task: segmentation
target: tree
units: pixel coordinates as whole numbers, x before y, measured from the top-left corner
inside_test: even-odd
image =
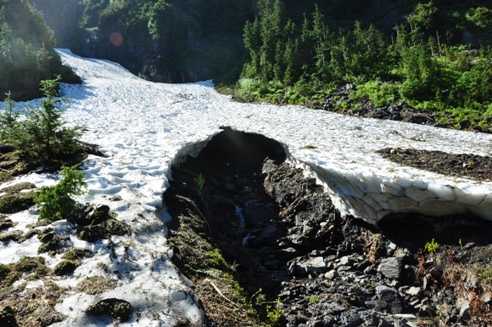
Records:
[[[64,99],[54,99],[57,95],[57,87],[60,81],[60,76],[54,79],[41,81],[41,86],[40,88],[46,97],[41,100],[41,107],[27,108],[27,116],[25,120],[13,122],[9,119],[16,116],[4,114],[9,127],[6,137],[8,142],[16,147],[17,151],[24,160],[31,163],[46,163],[50,164],[57,160],[63,160],[67,156],[73,155],[81,150],[80,145],[76,139],[81,136],[81,127],[65,128],[66,122],[62,120],[62,111],[58,106]],[[8,106],[12,108],[11,101]]]
[[[53,186],[43,186],[36,192],[35,203],[40,206],[39,219],[47,219],[53,221],[67,218],[78,203],[72,197],[84,194],[83,188],[87,186],[84,181],[85,173],[76,170],[77,166],[73,166],[71,167],[62,167],[61,175],[63,176],[62,180],[57,184]]]

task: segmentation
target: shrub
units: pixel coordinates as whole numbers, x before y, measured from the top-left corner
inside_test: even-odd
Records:
[[[27,108],[27,116],[25,120],[17,121],[19,113],[14,111],[14,102],[11,100],[7,101],[7,108],[0,116],[0,126],[2,129],[2,136],[7,142],[15,146],[20,156],[24,161],[32,164],[47,163],[52,163],[57,160],[72,156],[81,151],[81,147],[77,140],[80,137],[82,128],[78,126],[71,128],[65,127],[66,122],[62,120],[62,111],[57,105],[65,100],[63,99],[55,99],[57,92],[56,90],[60,81],[60,75],[54,79],[41,81],[40,89],[42,90],[46,97],[41,100],[41,107]]]
[[[77,165],[70,167],[63,167],[61,174],[63,177],[59,183],[53,186],[44,186],[38,191],[36,193],[35,203],[40,207],[39,219],[46,219],[54,221],[66,218],[76,206],[77,202],[72,197],[84,194],[83,189],[86,185],[84,181],[85,173],[76,170]]]
[[[401,85],[397,83],[384,83],[371,81],[357,86],[357,91],[351,94],[351,98],[357,100],[361,100],[367,97],[374,102],[374,107],[380,107],[391,104],[395,103],[399,98],[399,93]]]

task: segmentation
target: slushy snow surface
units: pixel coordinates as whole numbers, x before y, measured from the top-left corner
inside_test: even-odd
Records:
[[[105,204],[118,214],[116,218],[131,225],[132,235],[90,243],[77,239],[69,222],[59,221],[50,225],[58,234],[69,235],[75,247],[94,251],[72,275],[54,280],[64,290],[63,299],[55,308],[68,318],[55,326],[112,326],[112,320],[93,319],[83,313],[87,307],[104,298],[117,298],[129,301],[133,308],[130,320],[118,326],[170,326],[181,316],[197,324],[204,320],[190,281],[179,273],[171,261],[173,250],[167,244],[165,223],[171,220],[162,202],[162,194],[168,186],[171,165],[199,152],[213,136],[221,131],[220,126],[227,126],[239,131],[260,134],[278,141],[284,146],[290,162],[303,168],[322,182],[342,214],[350,214],[374,223],[388,214],[398,212],[414,212],[435,215],[469,212],[492,220],[492,184],[445,176],[395,164],[382,158],[374,151],[387,147],[409,147],[419,149],[490,155],[492,135],[463,132],[404,123],[351,117],[294,106],[281,107],[267,104],[241,104],[215,92],[211,82],[188,84],[165,84],[149,82],[136,77],[117,64],[106,61],[79,57],[66,50],[59,49],[59,53],[64,63],[72,67],[83,80],[83,85],[61,85],[61,95],[70,100],[64,106],[64,119],[71,124],[86,126],[82,141],[97,144],[108,157],[89,156],[83,163],[89,194],[78,201]],[[15,262],[24,256],[37,256],[37,249],[41,244],[36,236],[20,244],[13,242],[0,246],[0,263],[7,264]],[[72,291],[81,280],[93,276],[100,276],[118,281],[115,288],[94,296]],[[29,180],[39,186],[55,184],[59,179],[58,175],[32,173],[1,187]],[[38,215],[35,208],[9,216],[19,224],[14,228],[27,231],[27,225],[37,221]],[[43,254],[51,268],[61,261],[60,255],[52,257]],[[27,287],[42,287],[43,283],[30,281]],[[39,99],[27,103],[27,106],[39,105]]]

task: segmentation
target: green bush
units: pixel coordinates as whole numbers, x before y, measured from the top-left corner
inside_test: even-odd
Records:
[[[35,203],[40,207],[39,218],[54,221],[66,218],[76,206],[77,202],[72,197],[84,194],[83,188],[87,186],[84,181],[85,173],[76,170],[77,165],[71,167],[63,167],[61,174],[63,177],[59,183],[53,186],[45,186],[40,188],[36,193]]]
[[[7,107],[0,115],[0,122],[1,134],[3,141],[15,146],[20,157],[26,162],[32,164],[46,163],[51,164],[58,159],[62,161],[66,157],[73,157],[73,155],[81,151],[81,147],[77,140],[81,135],[81,127],[77,126],[71,128],[65,127],[66,122],[62,120],[62,111],[58,106],[65,99],[55,99],[57,92],[56,90],[60,81],[60,76],[54,79],[41,81],[41,89],[46,97],[41,100],[41,107],[27,108],[26,120],[17,120],[19,113],[14,110],[14,102],[8,98]]]
[[[368,98],[373,101],[375,107],[381,107],[387,105],[392,104],[398,101],[399,97],[399,93],[401,85],[398,83],[384,83],[371,81],[357,86],[357,91],[351,94],[351,98],[357,100],[361,100],[365,98]]]

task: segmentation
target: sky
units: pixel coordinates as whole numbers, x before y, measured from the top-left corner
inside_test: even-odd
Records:
[[[62,106],[64,119],[71,125],[85,126],[82,141],[97,144],[107,157],[89,156],[82,164],[88,186],[88,194],[80,197],[77,201],[109,205],[120,220],[130,224],[132,232],[130,236],[114,236],[110,239],[91,243],[76,239],[71,223],[61,220],[50,225],[58,234],[70,236],[75,247],[94,251],[71,276],[53,278],[64,290],[62,301],[55,307],[68,318],[55,326],[112,326],[111,320],[94,319],[85,315],[84,310],[101,299],[115,297],[129,301],[134,306],[130,320],[119,326],[168,326],[181,316],[199,324],[203,319],[191,282],[177,270],[171,260],[174,251],[167,243],[166,223],[171,220],[162,201],[162,194],[169,185],[171,164],[180,162],[188,155],[196,155],[224,125],[239,131],[261,134],[283,144],[290,163],[302,168],[324,185],[342,214],[350,214],[373,223],[393,212],[418,212],[436,215],[452,212],[470,212],[492,219],[492,191],[492,183],[482,183],[463,178],[454,178],[398,165],[383,158],[374,151],[387,147],[407,147],[456,153],[491,154],[492,135],[443,129],[414,124],[353,117],[296,106],[236,103],[230,97],[216,93],[211,81],[188,84],[166,84],[149,82],[135,76],[117,64],[109,61],[79,57],[64,49],[57,49],[63,62],[73,68],[83,81],[81,85],[61,84],[61,96],[69,100]],[[40,241],[34,237],[23,243],[0,244],[0,263],[7,264],[15,262],[25,255],[36,256]],[[95,296],[74,292],[73,288],[85,277],[100,276],[118,281],[115,288]],[[39,186],[55,184],[59,179],[58,174],[32,173],[5,184],[1,188],[27,180]],[[13,229],[28,230],[26,226],[38,220],[38,211],[32,208],[10,216],[18,225]],[[43,255],[51,269],[62,260],[60,255],[53,257]],[[42,287],[44,281],[28,281],[28,287]],[[39,106],[39,99],[17,105]]]

